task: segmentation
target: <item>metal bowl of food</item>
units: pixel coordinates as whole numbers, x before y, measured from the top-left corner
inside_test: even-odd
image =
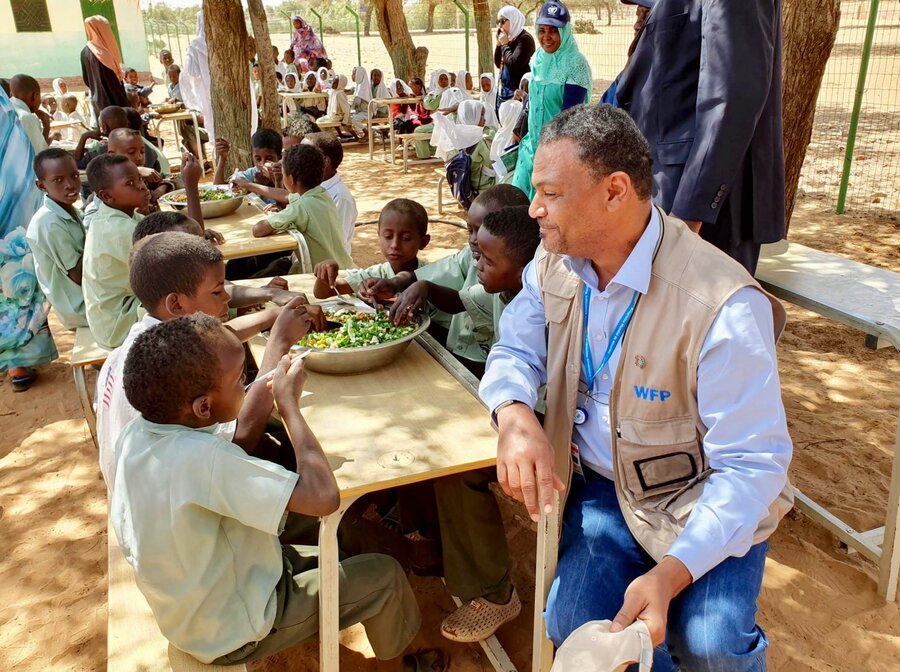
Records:
[[[229,185],[204,185],[199,188],[200,206],[204,219],[210,219],[225,216],[231,214],[237,210],[243,202],[246,192],[234,189]],[[175,209],[181,210],[187,207],[186,190],[181,189],[169,193],[159,199],[159,200]]]
[[[152,111],[162,115],[174,113],[182,109],[183,105],[182,103],[161,103],[149,105],[149,109]]]
[[[355,311],[352,307],[334,303],[325,303],[324,307],[329,320],[330,330],[325,332],[313,332],[305,337],[295,346],[296,350],[308,350],[309,354],[305,358],[305,366],[308,370],[320,373],[337,375],[356,374],[382,367],[394,361],[402,355],[414,339],[430,326],[430,318],[424,314],[414,322],[401,327],[393,327],[385,313],[379,313]],[[366,345],[354,345],[357,343],[370,343]]]

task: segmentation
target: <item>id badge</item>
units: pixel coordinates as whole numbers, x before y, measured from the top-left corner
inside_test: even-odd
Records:
[[[579,449],[574,442],[570,444],[570,448],[573,467],[573,472],[583,477],[584,477],[584,473],[580,459],[580,453]]]

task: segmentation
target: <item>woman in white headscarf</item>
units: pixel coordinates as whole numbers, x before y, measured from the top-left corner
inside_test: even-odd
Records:
[[[504,101],[512,99],[524,73],[530,72],[530,61],[536,49],[534,39],[524,28],[526,19],[524,13],[512,6],[505,6],[498,11],[497,44],[494,55],[495,66],[500,70],[497,103],[499,107]]]
[[[197,13],[197,30],[196,35],[189,45],[185,55],[184,65],[181,72],[180,83],[182,99],[187,108],[200,111],[203,118],[203,125],[207,130],[210,138],[215,138],[214,117],[211,96],[211,88],[207,40],[206,42],[204,15],[202,11]],[[258,124],[258,110],[256,104],[250,104],[251,114],[251,133],[255,132]],[[251,73],[248,79],[250,99],[251,103],[255,100],[255,89]]]
[[[496,112],[497,108],[497,88],[494,75],[493,73],[481,73],[479,80],[479,99],[485,104],[486,112],[486,127],[496,129],[499,127],[498,117]]]
[[[434,131],[432,135],[431,143],[436,149],[436,155],[447,162],[461,151],[465,151],[471,155],[471,184],[476,194],[495,184],[496,177],[490,156],[490,150],[484,138],[484,125],[485,111],[483,102],[469,99],[460,102],[455,123],[450,117],[439,112],[434,115]]]

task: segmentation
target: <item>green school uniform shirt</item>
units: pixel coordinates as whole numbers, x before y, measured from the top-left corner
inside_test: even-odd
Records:
[[[130,328],[139,318],[139,302],[133,294],[129,284],[128,259],[132,246],[132,236],[135,225],[144,217],[136,212],[132,217],[101,202],[98,207],[86,236],[82,286],[84,293],[87,320],[92,334],[99,345],[111,350],[122,344]]]
[[[336,260],[340,268],[351,268],[354,264],[344,245],[344,237],[343,230],[336,206],[327,191],[318,185],[301,195],[290,193],[288,205],[284,210],[268,215],[268,223],[277,231],[296,230],[304,235],[309,249],[311,260],[314,265],[320,262],[330,259]]]
[[[63,207],[45,194],[43,204],[33,216],[27,230],[26,237],[33,255],[36,276],[41,289],[47,297],[64,327],[71,330],[88,325],[82,287],[69,277],[68,272],[76,266],[84,254],[86,235],[80,211],[73,206],[74,214],[70,213]]]
[[[115,483],[110,506],[111,521],[125,557],[134,570],[137,585],[149,603],[162,633],[176,647],[207,663],[252,641],[259,641],[269,634],[276,616],[277,600],[275,590],[283,571],[281,546],[278,537],[298,475],[276,464],[249,456],[238,446],[216,435],[217,425],[200,429],[153,423],[140,416],[125,427],[116,443]]]
[[[475,286],[479,286],[476,265],[472,257],[471,248],[467,246],[455,254],[419,268],[416,272],[416,280],[425,280],[461,292]],[[451,316],[448,332],[447,349],[453,353],[472,361],[485,362],[491,345],[490,333],[484,330],[477,330],[468,311]]]
[[[490,347],[499,340],[500,334],[499,323],[502,313],[509,301],[505,293],[488,294],[483,287],[480,283],[467,288],[459,292],[460,299],[465,307],[468,315],[472,321],[477,340],[481,343],[488,342]]]

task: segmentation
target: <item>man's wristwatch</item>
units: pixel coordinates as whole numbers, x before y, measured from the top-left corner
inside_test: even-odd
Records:
[[[492,411],[491,415],[492,423],[495,427],[498,426],[498,422],[497,415],[499,411],[513,404],[520,403],[524,403],[518,400],[507,400],[499,405]]]

